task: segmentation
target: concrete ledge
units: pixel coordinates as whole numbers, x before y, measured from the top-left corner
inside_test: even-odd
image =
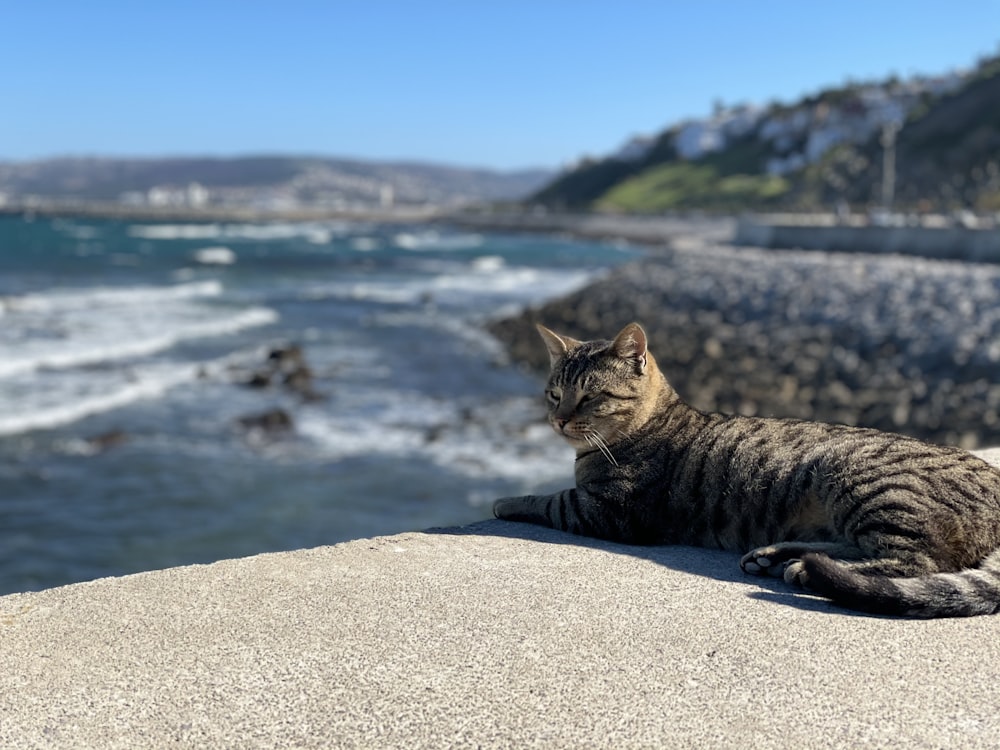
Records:
[[[679,547],[637,548],[597,542],[525,525],[488,521],[468,527],[361,540],[330,547],[179,568],[0,598],[0,747],[625,747],[995,747],[1000,733],[1000,619],[993,617],[923,622],[859,616],[789,591],[782,583],[743,577],[733,554]]]
[[[789,218],[744,216],[737,221],[733,244],[770,248],[794,249],[881,254],[900,254],[947,260],[1000,263],[1000,230],[971,228],[957,226],[941,227],[917,226],[884,226],[825,223],[818,221],[793,220]]]

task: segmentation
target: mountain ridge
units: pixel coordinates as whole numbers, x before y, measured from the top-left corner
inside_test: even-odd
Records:
[[[460,167],[413,160],[381,161],[309,155],[260,154],[237,156],[115,157],[91,156],[63,156],[27,161],[0,161],[0,205],[29,199],[45,201],[88,200],[108,201],[134,206],[173,207],[228,207],[253,205],[259,208],[359,208],[399,205],[459,205],[472,202],[515,200],[525,197],[551,178],[552,172],[543,169],[506,171],[475,167]]]

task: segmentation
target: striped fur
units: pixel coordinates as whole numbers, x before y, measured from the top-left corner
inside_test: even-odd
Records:
[[[497,518],[541,524],[578,534],[633,544],[684,544],[745,552],[740,565],[748,574],[775,574],[854,610],[919,617],[969,616],[1000,611],[1000,471],[967,452],[875,430],[802,421],[743,417],[702,412],[684,404],[657,368],[641,328],[633,322],[612,341],[579,342],[538,327],[553,362],[546,390],[550,425],[576,448],[576,486],[551,495],[502,498],[493,505]]]

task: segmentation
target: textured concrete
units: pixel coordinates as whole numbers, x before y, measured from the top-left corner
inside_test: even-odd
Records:
[[[743,577],[734,554],[686,548],[635,548],[597,542],[520,524],[489,521],[468,527],[356,541],[342,545],[155,572],[0,598],[0,747],[211,747],[742,747],[999,747],[1000,736],[1000,617],[922,622],[862,616],[841,611],[819,600],[791,593],[780,582]]]

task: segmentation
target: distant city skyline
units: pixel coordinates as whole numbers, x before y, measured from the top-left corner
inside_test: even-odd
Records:
[[[0,88],[0,162],[74,155],[113,156],[225,156],[259,154],[307,154],[390,161],[401,160],[504,169],[563,166],[584,156],[614,153],[633,135],[650,135],[684,119],[709,115],[714,104],[791,102],[808,93],[847,82],[948,73],[999,51],[1000,4],[983,0],[804,3],[781,0],[760,4],[718,0],[695,2],[570,2],[509,0],[503,3],[390,2],[386,0],[280,3],[181,0],[169,4],[56,0],[38,3],[8,3],[3,12],[5,35],[0,57],[6,80]]]

